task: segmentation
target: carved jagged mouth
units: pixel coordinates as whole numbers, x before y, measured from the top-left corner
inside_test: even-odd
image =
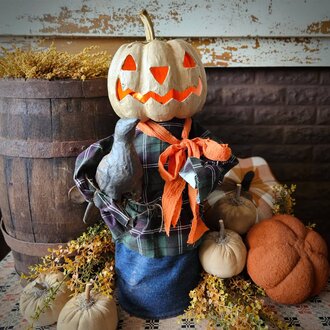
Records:
[[[164,104],[173,99],[181,102],[183,101],[192,94],[200,96],[202,91],[202,82],[199,77],[198,85],[189,87],[182,91],[178,91],[174,89],[169,90],[164,96],[160,95],[155,92],[150,91],[145,94],[138,93],[130,89],[123,90],[120,79],[117,80],[117,97],[119,101],[120,101],[128,95],[130,95],[134,98],[142,103],[145,103],[151,98],[162,104]]]

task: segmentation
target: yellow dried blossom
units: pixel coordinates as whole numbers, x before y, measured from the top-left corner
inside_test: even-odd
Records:
[[[86,283],[92,281],[94,284],[94,290],[110,297],[111,299],[113,293],[115,277],[114,264],[114,252],[115,248],[110,231],[104,224],[97,224],[91,227],[76,240],[70,241],[66,247],[59,246],[58,249],[49,250],[50,254],[43,258],[41,263],[30,267],[30,276],[22,276],[27,279],[33,279],[42,273],[48,273],[54,271],[59,271],[63,272],[66,278],[66,283],[69,289],[75,294],[84,292]]]
[[[214,329],[218,326],[224,329],[268,329],[268,324],[274,326],[278,329],[292,329],[283,321],[277,318],[275,314],[270,308],[266,306],[262,298],[265,294],[263,290],[250,281],[245,279],[241,276],[236,276],[229,279],[221,279],[215,276],[203,272],[202,279],[197,287],[190,292],[190,305],[182,317],[187,318],[193,318],[198,322],[202,320],[207,320],[208,324],[208,329]]]
[[[279,214],[288,214],[293,215],[293,208],[295,204],[295,200],[292,196],[296,189],[296,185],[293,184],[289,187],[286,185],[277,184],[279,185],[275,185],[272,187],[273,193],[273,213],[274,215]]]
[[[52,44],[48,49],[39,51],[29,50],[23,50],[15,47],[13,52],[1,47],[3,55],[0,59],[0,78],[5,78],[44,79],[48,80],[61,79],[77,79],[84,80],[107,76],[108,69],[110,62],[110,55],[105,51],[95,52],[98,47],[92,46],[83,49],[80,53],[72,54],[65,52],[57,51],[56,47]]]

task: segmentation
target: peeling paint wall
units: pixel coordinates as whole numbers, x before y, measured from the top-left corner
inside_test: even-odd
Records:
[[[203,62],[208,66],[222,66],[226,67],[253,66],[301,66],[305,65],[316,66],[328,66],[330,63],[329,61],[330,39],[310,38],[218,38],[212,38],[207,41],[207,46],[204,39],[196,40],[192,40],[193,45],[197,48],[201,55]]]
[[[199,37],[207,37],[270,36],[294,36],[298,37],[309,36],[322,36],[330,34],[330,0],[324,0],[209,0],[204,1],[194,0],[165,1],[127,0],[116,1],[100,0],[80,0],[76,1],[58,0],[1,0],[0,28],[1,34],[10,35],[56,35],[132,37],[143,36],[143,28],[137,13],[144,8],[148,9],[154,21],[156,34],[162,37],[194,36]]]
[[[32,45],[45,45],[52,41],[73,51],[81,49],[81,45],[97,44],[113,53],[121,44],[144,36],[144,29],[137,12],[146,7],[153,18],[156,36],[164,38],[183,37],[191,41],[200,53],[204,64],[210,66],[330,66],[330,0],[324,0],[207,0],[203,1],[193,0],[162,1],[130,0],[113,1],[103,0],[79,0],[75,1],[59,0],[0,0],[0,44],[11,47],[13,43],[24,46]]]

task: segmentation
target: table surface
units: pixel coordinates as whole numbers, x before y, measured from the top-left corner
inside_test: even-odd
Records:
[[[330,329],[330,280],[326,289],[318,296],[314,297],[302,304],[292,306],[278,305],[267,301],[267,303],[288,322],[293,325],[298,329],[314,330],[321,329]],[[19,329],[27,329],[28,325],[27,321],[22,318],[19,311],[19,297],[22,290],[19,277],[14,269],[14,263],[11,252],[0,262],[0,330]],[[191,319],[182,319],[174,318],[163,320],[144,320],[130,316],[118,307],[119,321],[118,330],[150,330],[155,329],[160,330],[199,329],[206,329],[206,323],[204,322],[197,324]],[[36,329],[56,329],[55,325],[47,327],[40,327]]]

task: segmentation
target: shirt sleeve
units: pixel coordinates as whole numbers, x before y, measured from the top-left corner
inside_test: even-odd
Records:
[[[238,163],[237,158],[232,154],[228,160],[224,161],[214,161],[210,160],[205,157],[198,158],[194,157],[189,157],[184,166],[180,172],[180,176],[194,188],[198,190],[197,202],[202,203],[207,197],[218,185],[222,183],[225,174]],[[198,137],[205,138],[209,138],[219,143],[223,143],[220,139],[212,135],[211,132],[205,129],[195,122],[193,121],[190,138]]]
[[[76,160],[74,175],[74,180],[76,185],[86,201],[94,203],[99,209],[103,219],[110,229],[114,239],[118,239],[122,235],[129,229],[129,223],[131,219],[120,205],[117,205],[114,200],[109,199],[107,195],[100,191],[95,179],[96,170],[102,158],[110,152],[113,144],[113,136],[110,136],[93,144],[80,154],[78,156]]]
[[[75,165],[74,177],[74,181],[79,190],[82,194],[86,201],[92,202],[97,185],[95,181],[95,176],[98,165],[104,156],[108,154],[111,150],[113,142],[113,135],[106,138],[95,143],[90,146],[77,157]]]

